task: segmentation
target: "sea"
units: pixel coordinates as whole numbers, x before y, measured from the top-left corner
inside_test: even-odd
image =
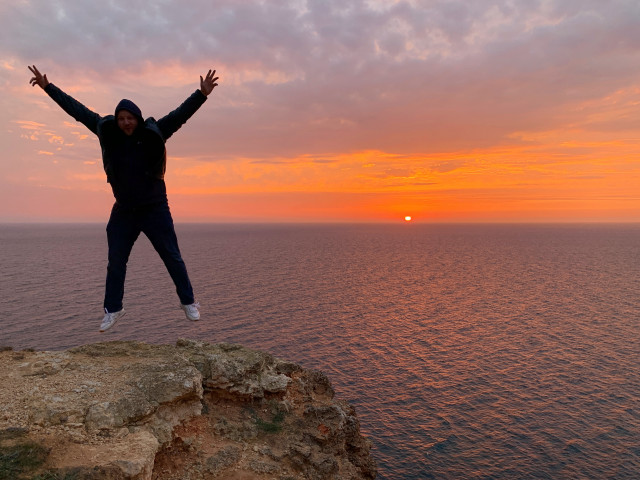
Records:
[[[125,294],[126,316],[110,331],[100,335],[107,248],[103,224],[0,224],[0,345],[21,349],[58,350],[98,341],[131,340],[172,344],[180,338],[241,344],[327,373],[339,397],[355,406],[363,434],[371,439],[380,479],[640,479],[640,224],[518,224],[508,225],[404,224],[176,224],[179,241],[203,315],[200,322],[187,322],[168,274],[148,240],[142,235],[135,245],[129,263]]]

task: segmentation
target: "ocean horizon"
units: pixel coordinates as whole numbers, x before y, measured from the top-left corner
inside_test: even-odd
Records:
[[[356,407],[363,434],[371,439],[381,479],[502,479],[525,478],[573,479],[640,478],[640,295],[640,224],[634,223],[203,223],[176,223],[179,242],[203,314],[200,323],[185,319],[167,271],[147,239],[141,235],[130,257],[124,302],[127,314],[110,332],[99,334],[106,269],[106,222],[19,223],[0,223],[0,239],[5,250],[0,277],[0,345],[18,349],[59,350],[97,341],[138,340],[153,343],[174,343],[179,338],[242,344],[326,373],[339,396]]]

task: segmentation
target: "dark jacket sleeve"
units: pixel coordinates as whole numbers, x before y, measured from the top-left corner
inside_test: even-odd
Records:
[[[84,125],[95,134],[97,134],[98,125],[101,118],[101,116],[92,111],[76,100],[61,90],[50,82],[45,89],[45,91],[64,111],[76,120]]]
[[[207,98],[200,90],[197,90],[189,97],[177,108],[165,116],[157,120],[157,125],[159,128],[165,141],[174,133],[203,105]]]

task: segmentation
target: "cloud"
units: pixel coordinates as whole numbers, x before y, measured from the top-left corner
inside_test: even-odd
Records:
[[[568,116],[566,108],[635,84],[640,68],[640,5],[633,1],[438,1],[310,1],[268,2],[151,1],[63,2],[27,1],[1,7],[0,47],[3,56],[44,63],[59,74],[68,71],[64,81],[80,76],[140,92],[147,81],[168,88],[194,84],[204,65],[219,64],[221,78],[216,126],[222,134],[219,148],[224,152],[242,150],[241,155],[257,155],[276,144],[281,154],[297,154],[309,149],[317,152],[368,149],[413,152],[426,148],[447,149],[452,145],[485,146],[502,140],[513,131],[554,126],[580,120],[578,111]],[[169,108],[169,100],[159,103],[151,91],[142,98],[153,109]]]
[[[40,128],[45,126],[44,124],[37,122],[33,121],[18,120],[13,122],[21,126],[21,128],[30,129],[35,129]]]
[[[76,73],[87,72],[112,80],[137,74],[168,76],[167,65],[181,65],[183,69],[206,60],[222,65],[222,86],[228,77],[233,103],[223,107],[223,114],[236,130],[243,130],[240,122],[255,131],[254,143],[264,143],[275,135],[285,136],[289,124],[304,126],[310,133],[299,138],[306,143],[316,137],[323,142],[340,130],[337,141],[358,143],[357,148],[388,131],[417,148],[418,139],[451,141],[459,136],[451,130],[478,129],[493,140],[516,121],[521,129],[549,121],[563,104],[610,92],[612,77],[618,77],[617,85],[627,85],[638,72],[637,54],[640,35],[634,18],[640,18],[638,2],[595,2],[505,1],[483,2],[449,1],[421,2],[322,1],[300,2],[187,2],[57,2],[33,1],[5,7],[1,43],[6,54],[62,66]],[[491,126],[484,119],[491,114]],[[470,141],[480,140],[472,134]]]
[[[275,190],[301,185],[333,191],[348,188],[342,172],[360,190],[368,181],[375,185],[432,185],[436,178],[487,179],[493,171],[505,175],[548,164],[564,166],[575,156],[595,161],[589,152],[604,152],[609,142],[634,138],[640,124],[640,4],[635,0],[322,0],[217,0],[112,0],[105,2],[25,0],[0,3],[0,84],[5,121],[0,141],[16,154],[11,168],[24,164],[36,169],[33,152],[51,147],[21,140],[17,131],[34,140],[58,139],[65,152],[59,162],[80,165],[87,160],[100,164],[95,136],[68,118],[41,92],[28,86],[27,64],[36,64],[58,85],[96,112],[109,115],[120,98],[133,98],[146,116],[160,117],[175,108],[198,84],[198,76],[217,67],[221,83],[204,106],[168,145],[169,155],[179,155],[192,162],[177,163],[176,174],[196,180],[203,190],[215,175],[222,187],[240,191],[242,182]],[[369,158],[354,160],[360,152],[379,152]],[[566,140],[582,146],[568,149]]]

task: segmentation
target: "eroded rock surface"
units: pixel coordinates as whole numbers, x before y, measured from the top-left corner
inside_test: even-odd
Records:
[[[221,478],[228,479],[321,480],[374,479],[377,468],[370,454],[370,442],[361,435],[356,413],[350,405],[335,398],[330,382],[321,372],[304,369],[298,365],[280,360],[268,354],[229,344],[209,344],[181,339],[176,345],[152,345],[136,342],[108,342],[88,345],[61,352],[0,351],[0,449],[13,448],[21,443],[42,447],[44,461],[30,468],[28,479],[43,472],[63,478],[190,480]]]

